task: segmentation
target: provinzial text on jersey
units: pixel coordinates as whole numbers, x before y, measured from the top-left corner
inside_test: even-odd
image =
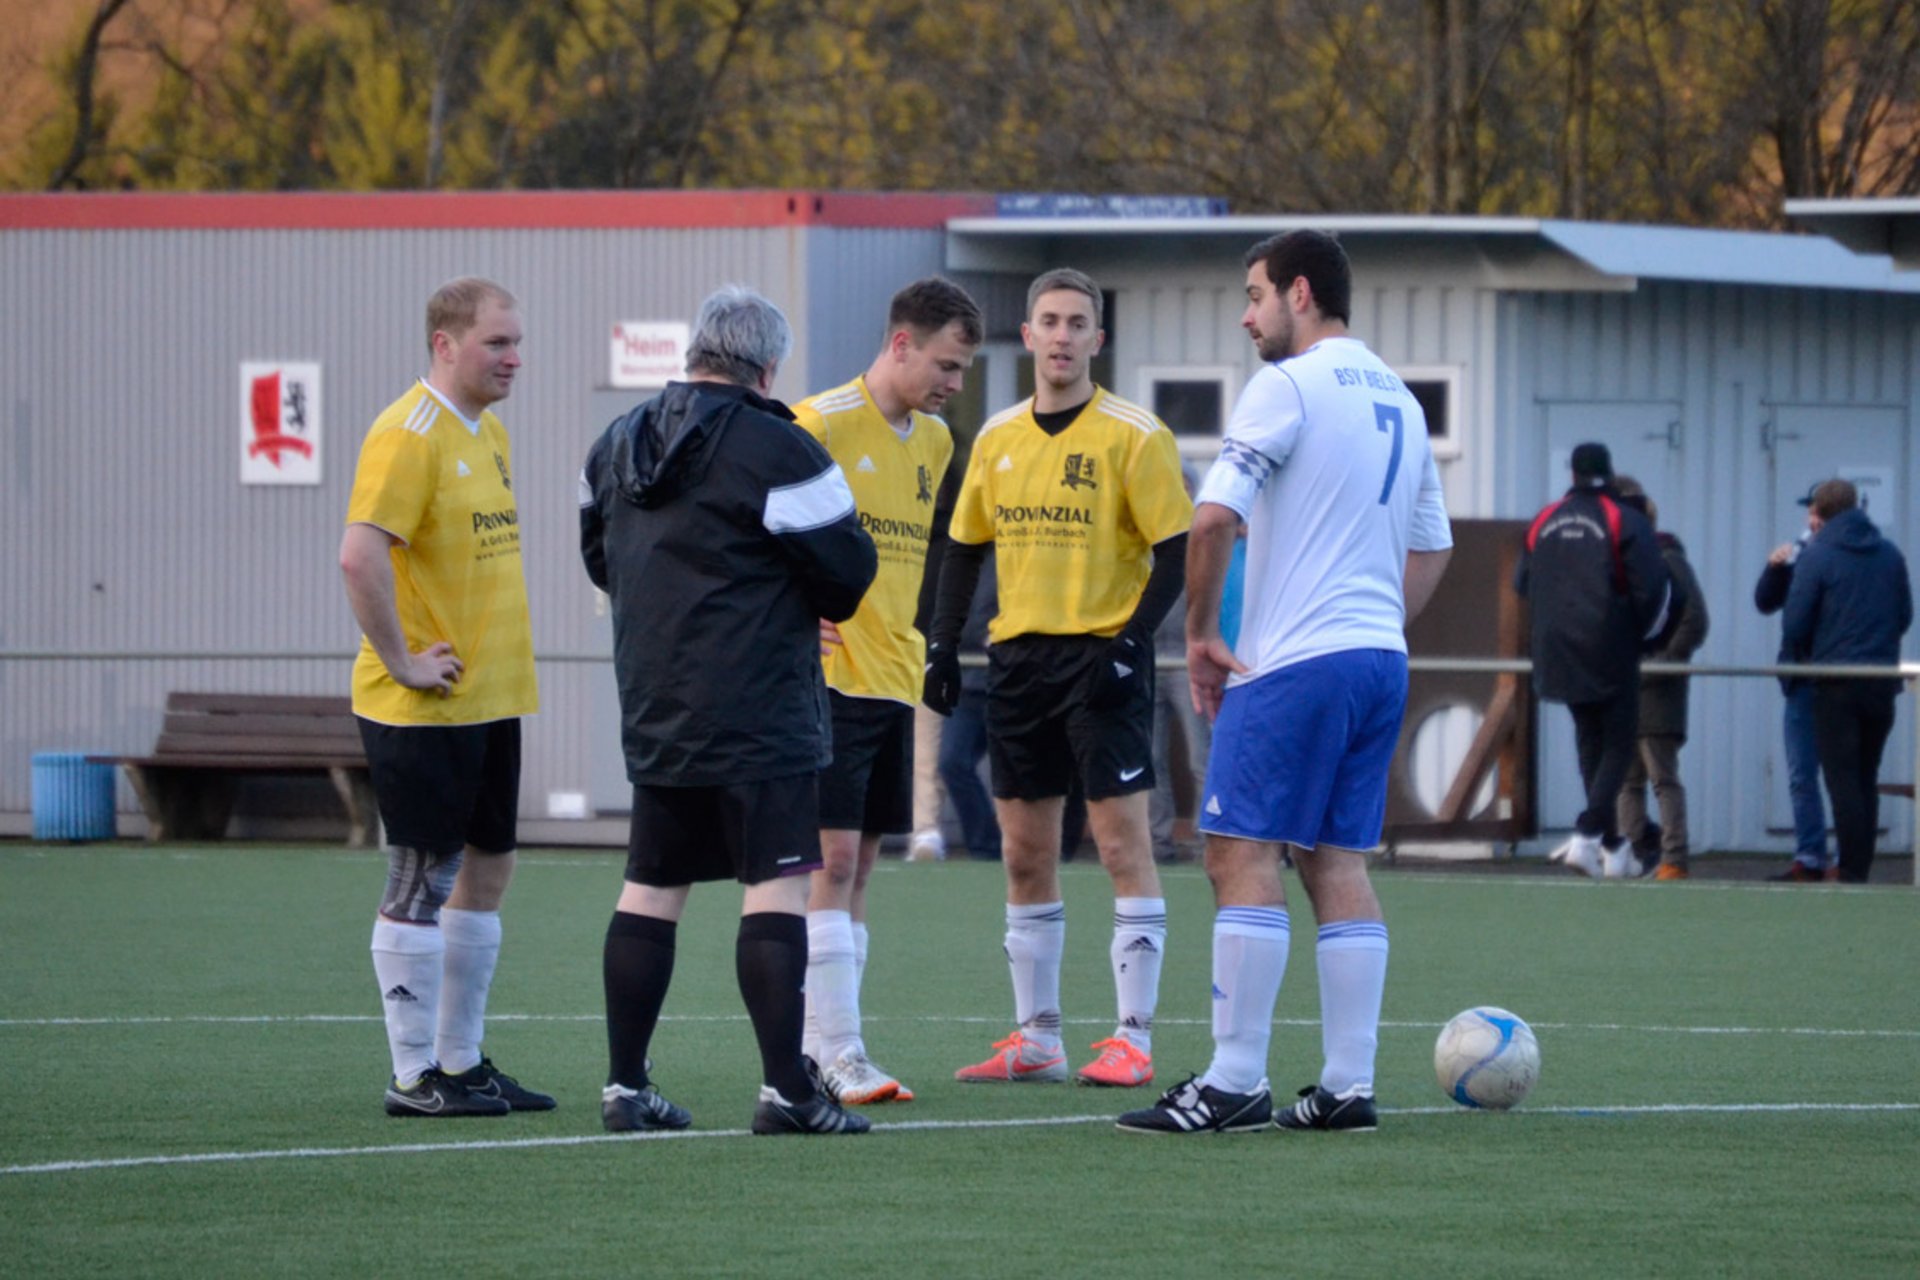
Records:
[[[890,537],[903,536],[924,542],[930,539],[931,531],[927,524],[873,516],[863,510],[859,515],[860,525],[873,537]]]
[[[1033,521],[1044,521],[1060,524],[1090,525],[1094,523],[1092,510],[1088,508],[1061,505],[1055,506],[1006,506],[997,504],[995,508],[995,523],[1010,523],[1015,524]]]
[[[510,508],[505,510],[490,512],[474,512],[472,516],[472,532],[476,534],[481,532],[518,526],[517,508]]]

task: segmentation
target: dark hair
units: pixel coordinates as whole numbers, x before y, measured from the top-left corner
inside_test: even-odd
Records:
[[[1030,320],[1039,297],[1050,291],[1067,290],[1078,292],[1090,298],[1092,302],[1095,328],[1103,328],[1104,300],[1100,289],[1088,275],[1073,268],[1056,268],[1043,273],[1032,282],[1027,297],[1026,318]]]
[[[1648,517],[1650,523],[1657,525],[1658,519],[1657,505],[1646,492],[1643,485],[1634,477],[1624,474],[1616,474],[1613,478],[1613,487],[1622,505],[1631,507]]]
[[[1858,493],[1856,487],[1846,479],[1834,478],[1822,482],[1814,489],[1810,506],[1813,512],[1823,520],[1829,519],[1858,505]]]
[[[923,341],[958,321],[962,340],[970,345],[978,346],[984,338],[984,319],[978,305],[965,289],[945,277],[931,276],[913,282],[896,293],[891,300],[887,324],[889,334],[904,326],[912,331],[917,341]]]
[[[704,301],[695,320],[686,366],[688,373],[708,373],[751,388],[765,372],[781,363],[792,350],[793,334],[785,316],[776,305],[745,285],[731,284],[718,289]]]
[[[517,305],[513,295],[497,283],[481,277],[461,277],[449,281],[440,286],[429,299],[426,311],[426,327],[429,351],[433,349],[433,335],[441,330],[453,338],[458,339],[475,325],[480,306],[491,299],[509,310]]]
[[[1352,284],[1350,263],[1338,240],[1330,234],[1314,230],[1301,229],[1274,236],[1255,244],[1244,256],[1243,265],[1249,267],[1264,261],[1269,283],[1284,291],[1297,278],[1306,278],[1315,303],[1323,317],[1347,323],[1350,319]]]

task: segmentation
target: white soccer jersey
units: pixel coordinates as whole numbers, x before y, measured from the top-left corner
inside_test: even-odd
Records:
[[[1343,651],[1372,648],[1405,652],[1404,570],[1408,550],[1437,551],[1452,546],[1451,532],[1422,409],[1397,376],[1358,339],[1325,339],[1296,357],[1267,366],[1252,377],[1234,409],[1223,448],[1196,499],[1227,506],[1248,523],[1244,614],[1235,654],[1252,674],[1231,679],[1237,684],[1299,661]]]

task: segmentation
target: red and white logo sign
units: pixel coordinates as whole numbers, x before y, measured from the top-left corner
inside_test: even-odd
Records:
[[[321,480],[321,414],[320,365],[312,362],[242,362],[240,373],[241,481],[245,484],[319,484]]]
[[[610,386],[617,388],[659,388],[684,377],[686,356],[690,338],[689,325],[684,322],[649,322],[629,321],[613,323],[611,342]]]

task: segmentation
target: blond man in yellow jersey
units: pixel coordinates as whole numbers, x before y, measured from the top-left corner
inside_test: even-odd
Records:
[[[986,1060],[957,1071],[960,1081],[1064,1081],[1069,1073],[1061,1035],[1059,980],[1066,925],[1058,872],[1064,799],[1077,773],[1088,802],[1088,821],[1117,894],[1110,956],[1118,1004],[1116,1032],[1093,1046],[1098,1056],[1074,1076],[1083,1084],[1132,1087],[1152,1081],[1151,1036],[1166,929],[1165,905],[1151,851],[1147,801],[1152,788],[1153,632],[1181,593],[1186,536],[1193,515],[1171,431],[1149,412],[1094,385],[1090,363],[1104,341],[1102,294],[1082,272],[1058,268],[1033,281],[1022,336],[1037,366],[1035,397],[990,419],[976,440],[953,518],[930,637],[925,696],[930,708],[949,714],[959,694],[957,639],[984,555],[993,554],[999,581],[999,612],[989,626],[988,741],[993,786],[1008,884],[1006,948],[1014,987],[1017,1027]]]
[[[439,288],[427,305],[429,373],[376,418],[361,448],[340,555],[347,596],[364,638],[353,674],[353,696],[386,834],[390,870],[371,939],[394,1069],[384,1104],[392,1116],[492,1115],[553,1108],[555,1102],[499,1071],[481,1051],[486,1000],[500,945],[500,907],[514,868],[520,759],[519,717],[537,711],[537,695],[508,439],[491,406],[507,396],[520,365],[521,325],[513,296],[492,281],[462,277]]]
[[[840,642],[824,658],[833,726],[833,761],[819,776],[822,869],[813,873],[809,899],[806,1052],[819,1064],[823,1081],[841,1102],[852,1106],[913,1099],[912,1091],[872,1063],[862,1039],[858,998],[868,950],[866,888],[883,836],[912,829],[913,718],[924,678],[924,643],[915,619],[933,521],[934,498],[953,454],[952,435],[937,413],[960,388],[984,334],[980,309],[963,288],[932,276],[904,287],[891,301],[884,344],[864,375],[796,405],[797,423],[830,451],[853,492],[860,519],[879,552],[879,572],[854,616],[839,625]]]

